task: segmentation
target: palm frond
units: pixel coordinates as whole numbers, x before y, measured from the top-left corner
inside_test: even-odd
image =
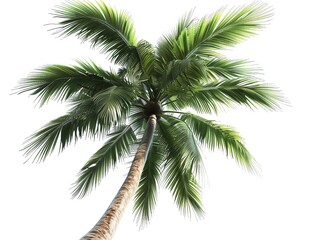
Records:
[[[190,216],[193,211],[198,217],[202,216],[204,212],[202,207],[201,198],[201,190],[195,177],[195,174],[200,177],[200,171],[202,170],[201,157],[195,138],[193,134],[186,123],[172,116],[164,115],[158,120],[158,131],[166,146],[167,158],[164,162],[164,166],[165,172],[164,179],[166,187],[170,190],[178,207],[183,214]]]
[[[194,212],[197,217],[203,217],[204,212],[201,200],[201,189],[196,179],[192,173],[185,164],[179,159],[171,159],[166,166],[165,176],[165,180],[166,186],[171,192],[173,196],[175,202],[182,213],[187,216],[191,216]]]
[[[84,73],[101,77],[106,81],[114,85],[118,86],[127,85],[127,81],[118,74],[113,70],[112,69],[108,71],[104,70],[103,68],[92,61],[80,60],[75,61],[77,62],[78,66],[76,65],[72,67],[76,68],[79,72],[84,72]]]
[[[175,28],[171,33],[164,35],[163,36],[159,41],[157,47],[157,51],[162,68],[164,70],[167,64],[173,60],[179,59],[174,55],[174,49],[176,46],[176,40],[193,24],[195,20],[193,16],[194,9],[184,15],[178,22],[177,26]]]
[[[218,81],[193,89],[193,96],[187,101],[179,101],[183,104],[187,102],[187,106],[193,108],[197,111],[204,113],[218,112],[218,107],[221,106],[232,107],[235,103],[253,108],[262,107],[269,110],[275,110],[280,108],[279,104],[284,101],[280,93],[277,89],[270,85],[257,80],[237,78],[238,79],[233,79]]]
[[[269,20],[272,15],[272,10],[266,3],[254,2],[252,4],[227,11],[223,9],[217,12],[211,16],[207,16],[201,19],[194,28],[189,39],[189,47],[190,51],[187,51],[185,57],[189,58],[194,55],[200,55],[204,57],[210,57],[215,50],[227,48],[241,42],[251,36],[256,34],[257,31],[264,27],[264,25]]]
[[[61,19],[54,31],[62,36],[75,35],[84,41],[91,41],[92,47],[96,47],[100,48],[101,52],[110,54],[110,59],[119,64],[125,64],[130,57],[136,57],[136,49],[135,47],[137,42],[134,29],[129,15],[123,12],[120,12],[101,1],[94,3],[87,1],[82,2],[78,1],[71,1],[69,2],[57,7],[54,11],[54,17]]]
[[[72,138],[77,138],[77,131],[75,131],[77,125],[74,123],[78,120],[69,114],[67,114],[51,121],[46,125],[39,130],[28,138],[27,139],[23,151],[25,151],[25,155],[32,157],[35,153],[34,159],[39,161],[43,161],[55,148],[59,138],[63,131],[64,138],[61,142],[61,147],[64,146],[71,141]]]
[[[203,166],[201,154],[197,141],[190,127],[183,121],[173,116],[163,114],[159,121],[160,129],[161,129],[160,133],[162,138],[166,141],[168,147],[167,151],[169,152],[168,157],[174,161],[178,159],[197,176],[200,177],[203,169]]]
[[[166,70],[166,78],[164,84],[169,84],[175,81],[176,80],[180,80],[179,85],[191,86],[193,82],[197,83],[197,84],[202,82],[200,81],[205,81],[207,78],[206,74],[207,72],[206,66],[204,62],[199,59],[185,59],[181,60],[177,60],[171,61]]]
[[[53,152],[59,142],[59,152],[63,151],[72,141],[76,141],[80,138],[86,136],[96,137],[101,134],[104,133],[110,129],[112,123],[107,123],[104,118],[101,118],[99,114],[98,109],[91,98],[82,99],[77,102],[73,102],[73,107],[67,114],[51,121],[29,137],[26,141],[23,150],[26,156],[34,158],[34,161],[43,161],[47,156]]]
[[[160,91],[161,100],[163,100],[163,103],[166,104],[165,102],[170,101],[177,96],[181,94],[191,94],[194,85],[197,86],[207,82],[209,75],[208,69],[205,64],[199,59],[184,59],[182,60],[175,60],[170,62],[166,68],[164,73],[162,73],[163,77],[161,78],[160,85],[161,90]]]
[[[22,80],[16,89],[18,93],[31,92],[31,95],[35,95],[41,106],[52,99],[55,100],[62,101],[66,100],[80,92],[87,95],[93,95],[97,92],[119,83],[119,79],[115,77],[113,73],[104,71],[104,70],[92,62],[78,61],[78,66],[52,65],[45,66],[39,69],[28,77]]]
[[[238,163],[249,170],[254,170],[254,161],[252,156],[247,149],[244,144],[244,142],[238,132],[233,129],[229,126],[219,124],[214,121],[208,120],[194,114],[189,113],[181,115],[181,120],[188,124],[198,139],[203,145],[212,150],[216,148],[223,150],[226,154],[237,160]]]
[[[137,51],[139,55],[140,61],[141,66],[144,74],[148,77],[154,75],[155,66],[156,62],[155,49],[150,43],[144,40],[142,40],[138,42],[137,47]]]
[[[148,155],[142,174],[138,189],[135,195],[135,202],[133,211],[134,211],[137,221],[140,225],[142,227],[149,222],[153,212],[156,204],[157,190],[158,186],[159,178],[161,174],[161,166],[163,162],[165,155],[165,150],[158,138],[158,134],[156,134],[153,141],[152,145],[149,151]]]
[[[197,57],[208,59],[215,55],[215,57],[218,55],[217,50],[224,49],[241,42],[251,36],[256,34],[265,25],[272,15],[272,10],[266,3],[254,2],[252,4],[227,11],[228,10],[223,9],[210,16],[207,16],[192,24],[182,32],[177,39],[165,38],[166,42],[161,44],[165,50],[160,51],[159,53],[164,55],[169,61],[173,60]]]
[[[251,78],[257,74],[259,73],[260,69],[257,68],[251,61],[243,60],[230,60],[225,58],[219,59],[221,58],[213,58],[207,62],[207,67],[208,73],[211,79],[216,80],[230,79],[239,78]]]
[[[229,60],[225,58],[221,59],[217,58],[213,58],[213,59],[206,61],[199,59],[192,59],[174,60],[170,62],[166,68],[164,77],[161,82],[161,86],[164,90],[166,96],[172,97],[182,95],[188,95],[192,96],[194,87],[213,81],[237,78],[251,78],[258,73],[258,68],[252,64],[252,62],[244,60]]]
[[[93,97],[94,102],[98,106],[101,117],[106,119],[107,122],[115,122],[113,123],[120,122],[123,118],[125,119],[130,110],[130,108],[134,102],[136,95],[136,93],[132,87],[113,86],[103,91],[100,92]]]
[[[126,157],[130,154],[130,150],[132,146],[136,141],[136,137],[134,132],[130,126],[125,126],[121,127],[115,132],[110,135],[110,139],[97,151],[83,167],[80,172],[77,180],[74,185],[73,193],[73,197],[77,197],[81,198],[85,196],[91,192],[101,181],[104,177],[110,168],[114,168],[118,162],[122,159]]]

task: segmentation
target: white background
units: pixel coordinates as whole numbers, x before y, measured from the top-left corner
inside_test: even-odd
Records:
[[[319,240],[319,205],[318,187],[319,181],[318,134],[318,53],[318,13],[315,1],[283,1],[267,0],[274,8],[275,15],[269,26],[257,36],[250,39],[227,53],[231,58],[246,58],[256,61],[264,70],[264,79],[280,88],[291,104],[278,112],[254,111],[243,108],[238,108],[210,118],[235,127],[244,137],[247,145],[260,165],[262,170],[259,177],[240,169],[233,159],[227,159],[221,152],[205,153],[207,178],[202,192],[206,215],[204,220],[186,219],[179,213],[167,191],[160,190],[157,207],[151,223],[143,230],[139,231],[132,214],[132,204],[127,210],[113,239],[164,239],[267,240],[298,239]],[[60,39],[48,32],[49,26],[44,25],[54,21],[49,13],[59,0],[4,1],[1,5],[1,85],[0,89],[1,105],[0,129],[1,145],[0,176],[0,239],[13,240],[20,239],[45,240],[58,239],[65,240],[78,239],[92,227],[104,212],[118,189],[128,168],[125,163],[108,175],[100,186],[89,196],[81,200],[71,200],[70,187],[83,164],[100,147],[102,142],[81,141],[61,154],[53,154],[42,164],[23,163],[25,159],[20,150],[26,137],[50,120],[57,117],[65,112],[65,106],[54,102],[40,109],[35,106],[34,98],[23,95],[10,95],[20,79],[39,66],[56,63],[73,64],[75,59],[89,57],[106,67],[105,58],[74,38]],[[160,36],[174,27],[179,17],[196,6],[195,16],[200,17],[225,5],[235,6],[252,2],[224,0],[206,1],[201,0],[193,1],[147,1],[109,0],[110,5],[127,10],[132,15],[139,38],[155,43]]]

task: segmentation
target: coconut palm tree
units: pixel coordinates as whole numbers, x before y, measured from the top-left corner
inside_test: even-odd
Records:
[[[93,3],[89,2],[70,1],[54,9],[54,16],[59,20],[53,31],[63,37],[73,35],[84,41],[90,42],[93,48],[99,49],[113,65],[113,69],[106,70],[91,61],[78,61],[74,66],[56,65],[48,65],[40,68],[21,81],[18,87],[18,93],[28,92],[36,96],[41,106],[50,100],[64,101],[70,104],[68,113],[51,121],[28,138],[24,147],[25,155],[40,163],[58,146],[61,152],[71,143],[83,137],[95,138],[100,137],[106,138],[105,144],[93,154],[80,171],[73,189],[73,196],[81,198],[90,193],[101,181],[108,171],[135,152],[131,167],[122,186],[107,210],[95,226],[82,239],[111,239],[122,214],[129,201],[134,197],[135,202],[134,209],[138,222],[143,225],[149,221],[156,204],[157,192],[160,182],[171,192],[175,202],[183,214],[202,216],[201,189],[198,181],[203,169],[202,163],[201,146],[211,150],[220,149],[233,158],[241,165],[250,170],[254,169],[254,161],[238,132],[231,127],[206,118],[199,114],[217,114],[221,108],[243,105],[252,108],[262,107],[268,109],[277,109],[282,97],[275,88],[255,77],[256,69],[250,61],[229,59],[221,54],[221,50],[231,47],[257,33],[271,17],[271,9],[264,3],[255,3],[230,10],[223,9],[197,20],[192,17],[192,11],[184,15],[179,21],[175,29],[161,38],[155,46],[144,40],[138,40],[129,15],[110,7],[101,1]]]

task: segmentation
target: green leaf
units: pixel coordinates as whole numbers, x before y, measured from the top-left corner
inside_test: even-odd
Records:
[[[203,168],[201,153],[199,148],[198,143],[190,127],[183,121],[178,118],[168,115],[162,115],[162,116],[159,122],[161,128],[162,137],[167,143],[169,155],[168,154],[169,158],[176,159],[180,159],[192,172],[198,176],[202,173],[202,166]]]
[[[251,78],[257,74],[259,69],[254,66],[253,65],[251,61],[243,60],[231,60],[224,58],[221,59],[217,58],[212,58],[214,59],[209,60],[207,64],[207,68],[211,79],[216,81],[217,80],[221,80],[239,78]]]
[[[193,97],[188,100],[187,105],[193,108],[200,112],[211,113],[212,111],[217,112],[219,106],[224,106],[231,107],[235,104],[245,105],[251,108],[256,108],[259,106],[269,110],[275,110],[280,108],[279,103],[283,102],[283,98],[278,90],[269,84],[266,84],[260,81],[248,79],[237,78],[235,79],[223,80],[210,83],[198,88],[193,89]],[[184,102],[186,100],[181,100]],[[205,108],[201,106],[205,106]]]
[[[73,140],[75,141],[84,136],[90,136],[95,137],[107,131],[110,126],[99,116],[98,111],[92,99],[89,98],[83,99],[77,103],[74,102],[73,107],[67,114],[51,121],[39,130],[33,134],[26,140],[24,148],[25,155],[33,158],[38,161],[43,161],[55,148],[58,142],[60,145],[60,151],[63,151],[65,147],[69,145]]]
[[[190,24],[176,35],[164,37],[159,44],[159,54],[167,65],[171,60],[188,59],[195,57],[199,57],[203,59],[208,59],[214,56],[216,57],[220,54],[215,51],[222,49],[224,49],[239,43],[251,36],[256,34],[265,25],[272,15],[272,9],[265,3],[256,2],[249,5],[226,11],[224,8],[216,12],[212,15],[207,16],[195,22],[191,20]]]
[[[162,70],[165,70],[166,66],[173,60],[179,59],[175,56],[174,49],[176,45],[176,40],[192,25],[195,20],[192,16],[194,11],[195,10],[192,10],[184,15],[178,22],[178,23],[174,30],[170,33],[165,35],[159,40],[158,45],[157,52],[159,57],[159,61],[161,64]]]
[[[189,97],[191,97],[194,86],[200,85],[208,80],[208,74],[206,65],[199,59],[185,59],[183,60],[177,60],[170,62],[165,71],[161,80],[160,85],[160,98],[164,105],[171,101],[180,95],[188,94]],[[167,106],[170,107],[170,105]]]
[[[214,13],[213,15],[204,17],[195,24],[193,26],[189,31],[186,45],[189,47],[184,53],[183,58],[189,58],[196,55],[199,55],[205,58],[210,57],[217,50],[227,48],[239,43],[257,33],[257,31],[264,27],[265,23],[267,23],[272,15],[272,10],[266,3],[255,2],[249,5],[230,10],[223,9]]]
[[[133,88],[131,87],[113,86],[103,91],[102,91],[95,95],[93,99],[96,105],[98,106],[101,117],[105,118],[107,122],[120,122],[125,119],[130,110],[130,108],[134,102],[136,96]]]
[[[155,51],[154,47],[148,42],[144,40],[142,40],[138,42],[137,47],[137,51],[139,55],[140,61],[141,66],[144,74],[148,77],[152,76],[154,73],[156,60]]]
[[[137,221],[140,225],[142,227],[149,222],[155,207],[156,203],[158,184],[159,186],[159,180],[161,173],[161,166],[165,157],[165,151],[164,147],[158,139],[158,134],[155,134],[154,140],[150,149],[148,155],[142,174],[138,189],[135,195],[134,213]]]
[[[102,1],[92,3],[88,1],[81,2],[79,1],[71,1],[69,2],[57,7],[54,11],[54,17],[61,19],[54,31],[62,36],[75,35],[84,41],[90,41],[93,47],[98,47],[104,53],[109,53],[111,58],[115,63],[124,64],[132,57],[136,57],[136,49],[135,47],[137,42],[134,29],[129,15],[123,12],[120,12],[112,8]]]
[[[64,101],[75,95],[81,94],[88,95],[93,95],[97,92],[119,83],[119,80],[115,78],[114,74],[105,71],[92,62],[78,61],[79,66],[51,65],[45,66],[39,69],[28,77],[22,80],[16,89],[18,93],[31,92],[31,95],[35,95],[40,103],[41,106],[50,100]]]
[[[175,202],[182,213],[187,216],[191,216],[193,211],[199,218],[203,216],[204,212],[201,200],[201,189],[197,181],[194,176],[188,168],[183,162],[178,159],[171,159],[166,166],[165,176],[165,180],[166,186],[172,193]]]
[[[122,159],[126,157],[130,154],[132,146],[136,141],[136,137],[133,130],[130,126],[119,127],[117,131],[110,135],[110,139],[96,152],[84,166],[79,173],[78,178],[74,185],[73,193],[73,197],[77,197],[81,198],[85,196],[91,192],[101,181],[103,179],[110,168],[114,168],[118,162]]]
[[[198,59],[185,59],[183,60],[177,60],[170,62],[170,63],[167,68],[165,74],[165,79],[162,85],[162,87],[168,86],[167,85],[178,81],[177,85],[181,86],[181,85],[189,87],[194,83],[199,84],[202,80],[206,79],[206,67],[204,63],[200,60]]]
[[[203,210],[200,195],[200,188],[195,178],[195,174],[199,176],[202,170],[201,157],[196,141],[192,133],[186,124],[182,121],[171,116],[165,115],[158,122],[159,128],[159,132],[165,143],[168,155],[164,165],[165,171],[165,175],[164,175],[166,186],[171,192],[177,205],[183,214],[191,216],[192,211],[200,218],[203,214]]]
[[[192,130],[195,135],[202,144],[212,150],[216,148],[223,150],[226,154],[232,156],[230,157],[235,158],[240,165],[250,170],[254,170],[254,161],[252,156],[247,149],[244,144],[244,142],[239,133],[230,127],[230,126],[219,124],[214,121],[208,120],[194,114],[189,113],[181,115],[181,120],[185,122]]]

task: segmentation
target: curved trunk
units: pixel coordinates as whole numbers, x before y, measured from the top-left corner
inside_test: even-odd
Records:
[[[156,115],[151,115],[148,120],[147,126],[145,132],[143,136],[142,141],[138,148],[135,156],[127,176],[119,191],[115,197],[107,210],[95,226],[81,239],[84,240],[111,240],[116,228],[125,209],[129,202],[132,198],[136,191],[139,184],[145,161],[147,157],[148,151],[152,141],[156,124]]]

